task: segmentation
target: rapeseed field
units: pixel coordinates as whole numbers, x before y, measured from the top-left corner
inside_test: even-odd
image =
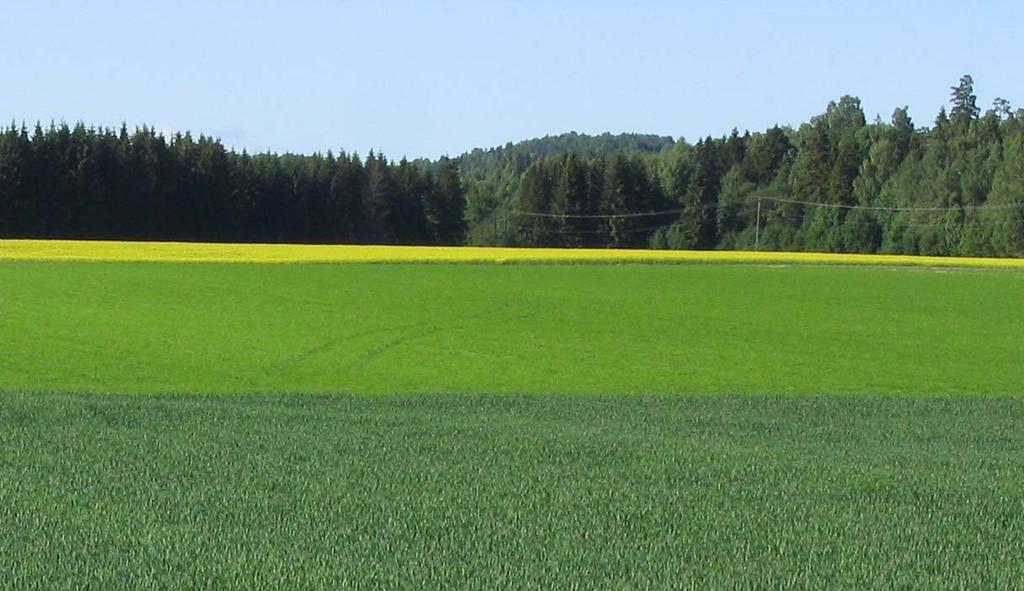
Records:
[[[285,263],[579,263],[710,263],[789,264],[972,267],[1024,269],[1024,259],[898,255],[883,255],[750,251],[684,251],[637,249],[510,248],[506,247],[260,244],[43,240],[0,240],[0,260],[55,261],[190,262]]]

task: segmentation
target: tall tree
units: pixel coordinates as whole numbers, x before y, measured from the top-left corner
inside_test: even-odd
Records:
[[[617,154],[609,159],[605,168],[604,191],[600,210],[607,218],[608,246],[615,247],[641,246],[647,244],[649,235],[654,230],[649,225],[652,221],[636,214],[649,213],[654,197],[653,185],[647,171],[641,162],[633,157]]]
[[[595,231],[591,218],[581,217],[591,214],[592,209],[589,202],[588,173],[578,154],[567,154],[561,158],[553,189],[552,204],[552,213],[558,216],[557,222],[562,244],[568,246],[579,246],[587,242],[587,235]]]
[[[951,87],[951,104],[950,117],[953,122],[961,126],[965,126],[978,116],[980,112],[977,103],[977,97],[974,93],[974,82],[972,76],[968,75],[964,75],[957,86]]]
[[[374,242],[390,243],[394,241],[394,235],[390,227],[394,188],[387,160],[382,154],[378,154],[371,150],[367,157],[365,165],[366,173],[366,182],[362,192],[363,219],[362,238],[367,241]]]
[[[428,223],[435,242],[439,244],[460,244],[464,242],[467,229],[464,214],[466,203],[465,197],[466,193],[460,177],[458,163],[444,155],[439,162],[435,191],[428,193],[425,209]]]
[[[717,210],[722,174],[720,160],[714,141],[709,137],[696,144],[696,165],[687,192],[687,197],[680,222],[682,239],[687,247],[697,249],[713,249],[717,240]]]
[[[992,244],[994,253],[1003,256],[1024,256],[1024,131],[1018,131],[1006,140],[1004,160],[995,175],[990,196],[987,203],[989,207],[985,212],[985,220],[992,229]]]
[[[519,233],[522,241],[529,245],[543,245],[555,240],[556,225],[551,217],[546,217],[552,213],[553,191],[553,183],[549,162],[541,161],[533,164],[524,172],[518,196],[518,204],[521,211],[517,218],[519,225]]]

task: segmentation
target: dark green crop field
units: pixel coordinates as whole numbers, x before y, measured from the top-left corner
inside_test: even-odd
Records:
[[[1016,397],[828,397],[674,396],[600,397],[542,396],[139,396],[6,394],[0,402],[0,588],[9,589],[310,589],[751,588],[1012,588],[1024,576],[1024,400]]]
[[[0,263],[0,387],[19,390],[162,393],[409,393],[694,394],[725,393],[876,394],[1024,394],[1024,272],[1006,271],[863,268],[810,266],[768,267],[734,265],[416,265],[65,263]]]

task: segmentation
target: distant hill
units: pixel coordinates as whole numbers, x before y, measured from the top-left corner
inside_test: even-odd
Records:
[[[552,135],[486,149],[478,148],[463,154],[458,158],[460,173],[467,190],[467,215],[471,226],[479,225],[483,220],[492,218],[496,211],[508,206],[518,191],[521,176],[533,163],[568,153],[582,154],[588,157],[603,156],[614,154],[641,154],[654,155],[669,151],[676,143],[673,137],[634,133],[590,135],[572,132],[564,134]],[[473,231],[470,242],[486,242],[497,238],[486,238]]]
[[[628,133],[591,135],[570,132],[521,141],[487,149],[477,148],[460,155],[462,173],[480,177],[480,171],[505,168],[503,164],[511,160],[527,166],[536,160],[564,153],[581,153],[591,155],[604,155],[616,153],[658,153],[668,150],[676,144],[672,137],[649,134]]]

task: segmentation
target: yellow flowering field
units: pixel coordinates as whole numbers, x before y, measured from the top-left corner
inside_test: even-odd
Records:
[[[827,264],[992,267],[1024,269],[1024,259],[1010,259],[900,255],[880,255],[747,251],[692,251],[601,249],[409,246],[258,244],[44,240],[0,240],[0,260],[47,261],[221,262],[268,263],[367,263],[454,262],[477,263],[672,263],[705,262],[774,264]]]

